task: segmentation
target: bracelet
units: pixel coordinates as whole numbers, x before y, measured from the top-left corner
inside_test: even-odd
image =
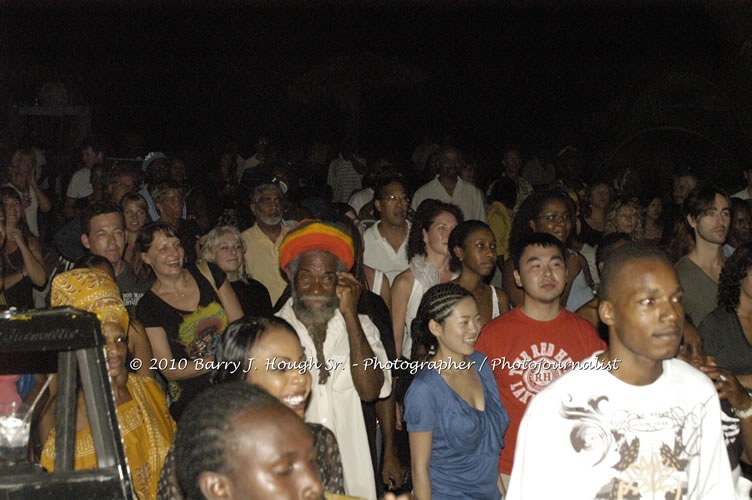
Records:
[[[752,417],[752,405],[750,405],[747,409],[743,410],[738,410],[734,408],[734,412],[737,417],[741,419]]]

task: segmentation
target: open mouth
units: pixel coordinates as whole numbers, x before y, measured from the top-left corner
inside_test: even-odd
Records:
[[[295,411],[303,409],[305,405],[306,398],[304,393],[295,394],[283,397],[281,400],[287,407]]]

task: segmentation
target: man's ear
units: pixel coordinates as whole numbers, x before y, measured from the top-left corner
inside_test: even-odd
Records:
[[[533,220],[530,220],[528,223],[533,232],[537,231],[536,230],[535,224]]]
[[[687,215],[686,218],[691,228],[696,229],[696,224],[697,224],[695,220],[691,215]]]
[[[200,474],[198,480],[200,490],[206,499],[210,500],[231,498],[232,495],[233,485],[232,481],[226,475],[211,471],[205,471]]]
[[[81,242],[84,248],[89,249],[90,249],[90,244],[88,238],[89,237],[85,234],[82,234],[81,237]]]
[[[380,214],[382,210],[381,200],[374,199],[373,202],[375,208]]]
[[[249,207],[254,216],[255,218],[256,216],[256,208],[255,203],[251,202],[249,205]]]
[[[523,284],[522,284],[520,275],[518,270],[514,270],[513,275],[515,283],[519,288],[523,288]]]
[[[156,204],[155,202],[155,207],[157,211],[160,216],[162,215],[162,207],[161,202],[157,202]]]
[[[615,323],[613,304],[609,301],[601,298],[598,309],[599,315],[602,322],[609,326],[613,326]]]

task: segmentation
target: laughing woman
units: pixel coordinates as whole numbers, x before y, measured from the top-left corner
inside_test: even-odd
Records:
[[[136,308],[137,319],[143,323],[152,346],[157,366],[169,383],[170,411],[176,421],[190,399],[209,386],[207,363],[199,362],[212,360],[219,339],[229,323],[242,317],[242,310],[234,292],[224,273],[213,264],[209,264],[206,274],[195,265],[184,268],[184,251],[174,230],[164,223],[157,222],[145,226],[139,235],[138,243],[143,261],[150,266],[156,277],[155,282],[140,300]]]
[[[483,354],[475,351],[475,344],[480,331],[480,318],[475,300],[470,292],[454,283],[432,286],[423,297],[411,330],[416,342],[423,344],[428,351],[430,364],[425,366],[414,379],[407,392],[405,417],[409,434],[414,491],[417,500],[500,499],[501,495],[499,487],[498,461],[503,445],[503,436],[509,424],[509,417],[501,402],[493,376]]]

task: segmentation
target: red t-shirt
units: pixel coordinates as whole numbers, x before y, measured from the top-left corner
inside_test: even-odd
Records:
[[[484,325],[475,348],[486,355],[493,371],[503,405],[510,417],[510,424],[504,437],[504,445],[499,463],[500,473],[511,474],[518,429],[525,410],[532,397],[565,372],[573,368],[571,363],[580,361],[607,347],[590,323],[565,309],[552,321],[539,321],[526,316],[518,307]],[[544,362],[540,366],[533,363]]]

